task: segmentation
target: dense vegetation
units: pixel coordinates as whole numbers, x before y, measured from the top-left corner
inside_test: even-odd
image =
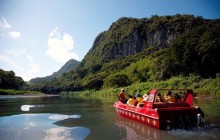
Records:
[[[43,94],[41,92],[37,91],[22,90],[7,89],[0,89],[0,95],[36,95]]]
[[[20,89],[24,88],[25,84],[25,83],[21,77],[15,76],[15,73],[12,71],[5,71],[1,69],[0,70],[0,89]]]
[[[43,81],[38,84],[30,84],[28,88],[46,93],[55,93],[63,91],[74,91],[106,89],[116,88],[130,86],[142,83],[160,83],[164,81],[167,81],[173,77],[199,77],[201,82],[207,79],[215,81],[220,73],[220,19],[208,20],[201,17],[195,17],[191,15],[180,15],[178,14],[174,16],[153,16],[150,18],[139,19],[131,18],[122,18],[112,24],[108,31],[100,33],[95,40],[93,46],[82,61],[75,70],[73,70],[51,81]],[[184,78],[179,82],[184,82],[188,78]],[[177,84],[181,87],[184,86]]]
[[[31,91],[27,90],[27,85],[21,77],[16,76],[14,72],[12,71],[5,71],[1,69],[0,70],[0,95],[19,95],[23,94],[21,95],[38,94],[42,94],[41,92],[33,91]]]
[[[210,78],[208,79],[204,79],[198,76],[192,75],[191,75],[187,77],[180,76],[171,78],[163,81],[147,82],[138,83],[130,85],[131,86],[116,88],[111,88],[100,90],[89,90],[77,92],[76,91],[72,92],[73,91],[65,92],[61,92],[61,95],[66,96],[77,96],[96,97],[103,97],[107,96],[108,98],[112,97],[116,99],[118,97],[116,96],[121,90],[121,88],[124,88],[126,92],[126,95],[131,95],[135,96],[138,92],[142,95],[149,92],[151,89],[160,88],[166,88],[171,89],[180,88],[184,89],[185,88],[189,89],[193,89],[194,92],[196,96],[210,97],[211,96],[220,97],[220,77],[214,79]]]

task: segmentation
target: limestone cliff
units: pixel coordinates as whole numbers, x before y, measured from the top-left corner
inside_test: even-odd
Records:
[[[106,31],[99,34],[95,40],[93,45],[91,49],[85,57],[84,61],[83,61],[86,67],[90,67],[92,65],[105,63],[117,58],[122,57],[126,57],[140,52],[144,49],[149,47],[153,47],[156,49],[165,47],[169,47],[171,42],[178,36],[183,33],[189,31],[195,27],[203,24],[208,21],[200,17],[196,17],[189,15],[177,15],[175,16],[166,16],[162,17],[154,16],[148,19],[146,18],[142,19],[130,18],[122,18],[112,24],[110,28]]]

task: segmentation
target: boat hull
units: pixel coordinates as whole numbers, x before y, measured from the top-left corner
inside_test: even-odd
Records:
[[[157,118],[151,117],[146,115],[131,111],[125,110],[120,108],[116,108],[116,110],[120,116],[130,119],[135,120],[140,122],[145,123],[151,126],[158,128],[160,128],[159,119]]]
[[[204,115],[200,108],[196,107],[183,107],[163,108],[156,108],[152,109],[141,107],[129,106],[120,102],[115,102],[114,106],[118,114],[123,117],[126,118],[144,123],[151,126],[156,128],[161,129],[182,128],[186,129],[187,128],[197,126],[197,116],[199,113],[203,119]]]
[[[154,109],[149,109],[141,108],[133,106],[129,106],[125,104],[123,104],[119,101],[114,104],[114,106],[118,114],[121,116],[129,119],[138,121],[149,125],[157,128],[160,128],[160,124],[158,114],[156,110]]]

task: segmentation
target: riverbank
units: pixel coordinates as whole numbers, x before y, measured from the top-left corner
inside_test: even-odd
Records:
[[[41,95],[44,93],[36,91],[25,90],[21,90],[7,89],[0,89],[0,95]]]
[[[0,95],[0,99],[16,98],[36,98],[45,97],[49,97],[60,96],[58,95],[44,94],[35,95],[31,94],[33,95],[30,94],[28,95]]]
[[[153,81],[140,83],[134,84],[130,86],[124,87],[118,87],[106,89],[98,90],[90,90],[75,92],[76,91],[62,92],[59,94],[62,96],[71,96],[96,97],[116,97],[116,95],[120,92],[121,88],[125,88],[126,95],[137,95],[135,94],[139,93],[142,95],[149,92],[152,89],[158,88],[179,89],[192,89],[197,97],[199,96],[202,97],[215,97],[219,98],[220,96],[220,79],[219,77],[215,79],[210,78],[208,79],[200,79],[202,78],[196,76],[186,77],[178,76],[180,77],[174,77],[164,81]]]

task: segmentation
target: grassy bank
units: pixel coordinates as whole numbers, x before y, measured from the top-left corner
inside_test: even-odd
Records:
[[[20,90],[6,89],[0,89],[0,95],[38,95],[43,94],[43,93],[35,91],[24,90]]]
[[[207,79],[203,79],[197,76],[193,76],[185,77],[180,76],[178,77],[174,77],[165,81],[155,81],[140,83],[134,84],[130,86],[126,87],[115,88],[99,90],[95,90],[76,92],[62,92],[61,95],[64,96],[87,96],[106,97],[114,97],[119,93],[121,88],[123,88],[126,90],[126,94],[129,95],[134,95],[137,93],[141,93],[142,95],[147,92],[154,88],[182,88],[193,89],[197,96],[209,96],[220,97],[220,78],[213,79],[211,78]]]

